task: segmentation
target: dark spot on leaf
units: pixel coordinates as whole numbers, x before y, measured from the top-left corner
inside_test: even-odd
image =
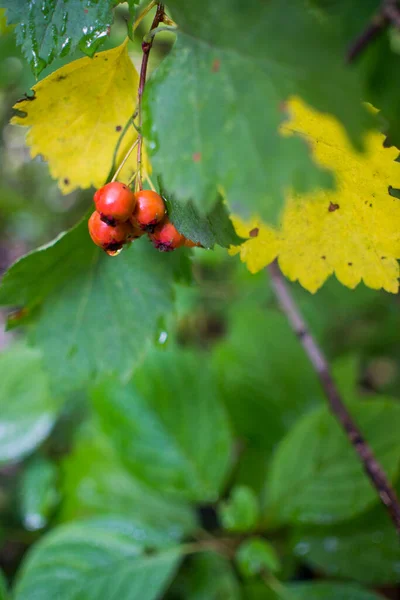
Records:
[[[26,101],[34,101],[32,100],[36,99],[36,95],[34,91],[32,89],[29,93],[25,93],[23,97],[22,97],[16,101],[16,104]]]
[[[70,180],[68,178],[64,178],[63,182],[64,182],[65,185],[69,185],[70,184]]]
[[[325,260],[326,258],[326,256],[324,255],[320,257],[322,258],[321,259]]]
[[[249,236],[253,238],[257,237],[259,233],[259,228],[255,228],[253,229],[249,232]]]
[[[381,260],[383,260],[387,258],[385,256],[381,256]]]
[[[15,116],[21,118],[26,118],[27,116],[27,112],[16,109],[13,109],[13,116]]]
[[[330,212],[333,212],[339,209],[339,204],[337,204],[330,202],[330,204],[328,208],[329,213]]]
[[[61,74],[57,76],[56,81],[61,81],[66,79],[67,77],[68,76],[64,75]]]
[[[373,207],[373,204],[371,203],[370,202],[369,207]]]
[[[221,62],[220,61],[218,58],[215,58],[212,64],[212,72],[218,72],[220,69]]]
[[[121,125],[117,125],[115,128],[116,131],[118,132],[122,130],[122,126]]]
[[[352,266],[353,264],[354,263],[350,262],[349,261],[348,266]]]
[[[197,153],[194,153],[192,157],[194,162],[198,162],[201,161],[202,156],[200,152],[195,152]]]

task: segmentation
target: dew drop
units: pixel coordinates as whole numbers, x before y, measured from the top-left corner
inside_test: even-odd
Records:
[[[121,248],[114,250],[105,250],[105,251],[108,255],[113,257],[118,255],[122,252],[123,248],[121,245]]]
[[[310,545],[308,543],[304,542],[300,542],[298,543],[297,543],[294,549],[295,553],[300,556],[303,556],[309,553],[310,549]]]
[[[334,537],[328,537],[324,539],[323,543],[324,549],[328,552],[335,552],[337,549],[338,543],[338,539]]]

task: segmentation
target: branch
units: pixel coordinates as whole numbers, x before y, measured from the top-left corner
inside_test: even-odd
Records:
[[[149,39],[145,39],[142,44],[142,48],[143,54],[141,66],[140,75],[138,94],[138,135],[137,158],[137,165],[138,173],[136,181],[139,189],[142,189],[142,177],[141,173],[142,153],[143,140],[142,129],[142,100],[146,79],[148,62],[150,51],[152,47],[154,39],[154,35]],[[162,3],[158,3],[156,12],[151,27],[151,31],[156,29],[163,21],[165,15],[164,10],[164,6]]]
[[[400,533],[400,503],[385,473],[373,454],[372,450],[363,437],[357,426],[354,422],[343,401],[331,374],[326,358],[309,331],[307,326],[295,302],[280,270],[278,265],[275,261],[268,268],[273,288],[281,308],[285,314],[294,332],[299,339],[320,381],[332,411],[342,426],[350,442],[358,454],[366,473],[379,495],[382,502],[387,509],[399,535]]]
[[[366,29],[360,34],[350,46],[347,55],[346,59],[348,63],[353,62],[377,36],[385,30],[387,26],[391,24],[400,29],[400,9],[397,0],[383,0],[380,9],[372,18]]]

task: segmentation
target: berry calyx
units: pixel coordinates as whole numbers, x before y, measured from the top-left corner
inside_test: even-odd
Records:
[[[121,249],[124,244],[130,239],[130,234],[132,230],[130,223],[120,223],[113,226],[106,223],[102,220],[100,214],[96,211],[91,214],[88,224],[89,233],[94,243],[106,251],[115,252]]]
[[[150,238],[153,244],[159,251],[166,252],[171,251],[184,245],[185,239],[183,235],[179,233],[173,224],[167,219],[165,221],[157,226],[152,234],[149,235]]]
[[[97,212],[101,215],[103,221],[112,226],[118,223],[127,221],[130,217],[135,207],[136,202],[135,195],[128,186],[120,182],[115,181],[109,183],[97,190],[93,197]]]
[[[135,193],[136,207],[133,214],[133,221],[136,222],[139,227],[145,231],[152,232],[155,226],[162,221],[165,215],[165,205],[161,196],[155,192],[150,190],[141,190]]]

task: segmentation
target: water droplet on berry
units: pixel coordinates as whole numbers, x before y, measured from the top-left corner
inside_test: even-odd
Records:
[[[106,250],[106,252],[108,255],[113,257],[118,255],[122,252],[123,248],[121,245],[121,248],[114,250]]]

